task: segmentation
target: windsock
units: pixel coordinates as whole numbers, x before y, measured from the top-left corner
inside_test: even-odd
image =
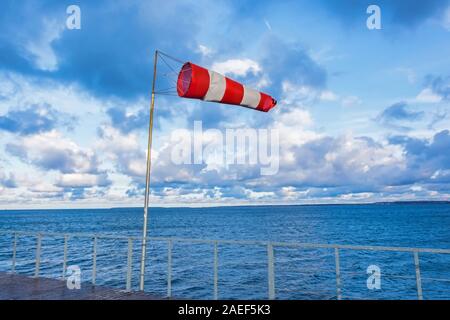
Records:
[[[187,61],[182,67],[179,73],[177,83],[177,90],[178,96],[186,98],[199,99],[206,101],[235,105],[251,108],[260,111],[266,112],[275,107],[277,101],[269,95],[247,87],[239,83],[214,71],[209,70]]]

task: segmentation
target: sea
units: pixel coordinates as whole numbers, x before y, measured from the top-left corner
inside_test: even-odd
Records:
[[[350,205],[244,206],[193,208],[150,208],[148,235],[152,238],[147,247],[145,291],[163,297],[168,296],[168,281],[171,296],[176,298],[213,299],[215,291],[218,299],[267,299],[269,295],[269,257],[268,242],[352,245],[450,249],[450,203],[386,203]],[[274,245],[273,250],[274,295],[276,299],[362,299],[418,299],[418,270],[423,299],[450,299],[450,254],[418,253],[419,269],[416,268],[413,252],[358,250],[344,248],[338,249],[339,263],[338,282],[336,268],[336,251],[332,248],[281,246]],[[61,234],[68,234],[66,277],[73,275],[74,270],[79,270],[82,283],[92,281],[93,265],[93,237],[84,235],[98,235],[96,253],[96,285],[125,289],[126,283],[129,240],[131,236],[131,288],[137,291],[139,284],[139,270],[143,216],[143,208],[113,208],[107,209],[21,210],[0,210],[0,271],[8,272],[12,269],[14,231],[42,233],[39,276],[53,278],[63,278],[64,238]],[[35,271],[37,237],[32,234],[22,234],[17,237],[15,272],[32,276]],[[215,265],[214,242],[195,242],[199,239],[217,240],[217,259]],[[216,292],[214,284],[215,276],[217,280]]]

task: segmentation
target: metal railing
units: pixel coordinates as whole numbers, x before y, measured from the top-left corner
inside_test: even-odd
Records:
[[[267,251],[267,284],[268,288],[267,299],[276,299],[276,289],[275,278],[276,274],[274,248],[330,249],[334,252],[335,272],[336,296],[338,300],[342,300],[342,284],[341,279],[342,275],[340,259],[341,251],[345,250],[362,251],[378,251],[411,253],[415,269],[415,276],[417,299],[423,300],[422,279],[437,281],[450,281],[450,279],[422,278],[421,274],[419,254],[425,253],[434,254],[450,254],[450,249],[376,246],[366,246],[331,244],[321,244],[267,241],[240,240],[215,240],[180,238],[146,237],[147,241],[167,242],[167,297],[172,297],[172,252],[175,243],[207,244],[212,245],[213,257],[213,299],[219,299],[219,288],[218,284],[219,276],[218,268],[219,264],[218,245],[225,245],[265,246]],[[11,272],[16,273],[17,247],[20,236],[27,236],[36,237],[36,244],[34,277],[39,277],[40,273],[42,242],[43,236],[60,238],[64,239],[62,269],[62,279],[66,277],[68,254],[68,238],[92,238],[92,284],[96,285],[97,267],[97,248],[99,239],[111,239],[127,241],[127,251],[126,272],[125,291],[132,291],[133,255],[133,241],[142,241],[142,237],[117,236],[79,233],[54,233],[50,232],[42,233],[15,231],[4,231],[0,230],[0,234],[6,234],[13,235],[11,265]],[[405,276],[395,276],[399,278],[412,278]]]

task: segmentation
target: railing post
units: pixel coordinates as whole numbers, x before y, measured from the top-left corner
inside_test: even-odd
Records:
[[[172,283],[172,244],[173,246],[172,240],[168,240],[168,252],[167,277],[167,297],[171,298],[171,294],[172,288],[171,289]]]
[[[415,266],[416,278],[417,294],[418,300],[423,300],[422,287],[421,282],[421,278],[419,262],[419,256],[418,251],[414,251],[414,260]]]
[[[214,272],[213,270],[214,276],[214,300],[217,300],[218,298],[218,244],[216,240],[214,243]]]
[[[66,278],[67,264],[67,251],[68,239],[68,235],[64,235],[64,241],[63,258],[63,270],[62,279],[64,279]]]
[[[267,244],[268,264],[268,297],[271,301],[275,299],[275,288],[274,267],[274,256],[273,245],[270,243]]]
[[[132,266],[132,262],[133,244],[133,240],[132,238],[128,238],[128,245],[127,264],[127,268],[126,287],[126,291],[129,292],[131,291],[131,286]]]
[[[16,259],[17,242],[17,240],[18,236],[16,232],[14,232],[13,248],[12,265],[12,272],[15,273]]]
[[[92,256],[93,261],[92,278],[92,284],[95,285],[96,281],[96,269],[97,251],[97,239],[96,235],[93,239],[93,258]]]
[[[341,300],[342,298],[341,291],[340,266],[340,262],[339,249],[336,247],[334,251],[335,253],[335,266],[336,284],[336,288],[337,300]]]
[[[41,245],[42,236],[39,232],[39,234],[37,234],[37,238],[36,253],[35,269],[35,273],[34,277],[38,277],[39,276],[40,266]]]

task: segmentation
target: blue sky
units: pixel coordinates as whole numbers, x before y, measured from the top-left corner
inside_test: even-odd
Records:
[[[97,1],[3,1],[0,19],[0,208],[45,207],[102,207],[142,205],[149,93],[152,77],[153,50],[159,49],[183,60],[189,60],[213,69],[272,94],[279,102],[276,109],[266,114],[246,109],[166,96],[157,96],[151,199],[152,205],[197,205],[331,203],[407,200],[450,200],[450,2],[446,0],[432,1],[282,1]],[[280,161],[278,175],[260,176],[255,166],[215,167],[206,162],[199,165],[177,165],[170,161],[172,132],[177,129],[192,131],[195,120],[202,120],[204,129],[251,128],[277,129],[280,134]],[[366,28],[367,8],[372,3],[381,8],[381,31]],[[66,8],[73,3],[81,8],[81,30],[68,30]],[[158,85],[163,88],[163,76]]]

